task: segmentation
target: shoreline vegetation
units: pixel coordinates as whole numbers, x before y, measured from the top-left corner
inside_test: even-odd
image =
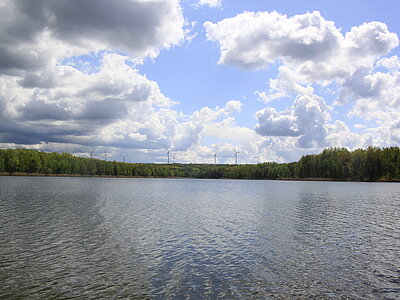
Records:
[[[0,149],[0,176],[36,176],[69,177],[134,178],[197,178],[220,179],[287,180],[310,181],[347,181],[370,182],[400,182],[400,147],[394,147],[384,148],[368,147],[364,149],[358,149],[354,151],[350,151],[344,148],[328,148],[318,154],[302,156],[298,162],[284,163],[277,163],[271,162],[255,164],[243,164],[239,165],[225,164],[185,164],[127,163],[78,157],[68,153],[51,153],[25,149]]]
[[[148,179],[154,178],[177,179],[212,179],[216,180],[220,179],[224,180],[269,180],[292,181],[309,181],[332,182],[390,182],[395,183],[400,182],[400,179],[388,179],[382,178],[378,180],[372,181],[365,180],[365,181],[345,179],[321,178],[284,178],[266,179],[244,178],[223,178],[225,177],[217,178],[195,177],[177,177],[143,176],[130,176],[100,175],[92,175],[70,174],[44,174],[38,173],[16,172],[12,173],[4,172],[0,172],[0,176],[19,177],[66,177],[89,178],[150,178]]]

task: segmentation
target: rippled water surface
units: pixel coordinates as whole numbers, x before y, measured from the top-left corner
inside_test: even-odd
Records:
[[[400,299],[400,184],[378,183],[301,182],[168,179],[129,179],[14,177],[0,177],[0,298],[11,299],[129,298],[134,299],[226,299],[305,298]]]

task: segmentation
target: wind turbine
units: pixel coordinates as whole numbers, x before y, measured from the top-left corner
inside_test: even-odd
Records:
[[[108,155],[108,154],[105,150],[104,153],[104,159],[106,162],[106,159]]]
[[[234,157],[235,159],[235,163],[238,164],[238,154],[241,152],[237,151],[236,150],[234,147],[233,149],[235,153]]]
[[[214,156],[214,164],[217,164],[217,153],[215,153]]]
[[[178,153],[174,153],[172,156],[173,160],[173,165],[175,162],[176,154]]]
[[[92,159],[94,150],[91,150],[90,153],[90,159]]]
[[[125,163],[125,160],[128,155],[129,154],[124,155],[120,154],[120,155],[123,159],[123,163]]]
[[[167,151],[167,164],[169,164],[170,151],[166,146],[165,148]]]

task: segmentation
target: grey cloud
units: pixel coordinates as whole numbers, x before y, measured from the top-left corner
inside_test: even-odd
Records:
[[[146,140],[140,134],[140,124],[151,118],[146,112],[158,111],[157,105],[163,106],[169,104],[170,100],[161,93],[156,83],[147,79],[125,63],[126,57],[111,51],[126,53],[129,60],[138,61],[147,57],[156,57],[159,50],[178,44],[184,37],[184,20],[181,8],[178,0],[157,0],[153,1],[131,0],[87,0],[83,1],[73,0],[62,1],[56,0],[3,0],[0,5],[0,75],[11,75],[15,77],[3,77],[7,88],[1,90],[1,95],[12,95],[13,99],[0,99],[0,143],[36,144],[45,141],[59,143],[72,143],[84,145],[122,145],[147,148],[159,148],[161,143],[165,144],[164,125],[162,117],[142,126],[155,134]],[[71,55],[81,55],[92,51],[102,53],[103,58],[108,57],[102,69],[94,74],[86,74],[70,67],[56,64],[67,62]],[[129,122],[134,123],[134,129],[130,133]],[[150,109],[141,111],[144,106]],[[119,134],[112,134],[113,130]]]
[[[147,100],[151,96],[152,90],[149,84],[142,84],[138,86],[133,90],[133,91],[125,96],[125,99],[131,101],[137,101],[139,102]]]
[[[79,91],[79,95],[82,97],[90,97],[91,93],[95,93],[101,97],[115,97],[121,94],[121,93],[124,89],[124,87],[119,83],[112,82],[101,79],[96,82],[92,85],[85,89],[81,91]]]
[[[108,65],[95,74],[82,74],[77,71],[62,78],[55,76],[57,86],[49,89],[42,87],[29,88],[24,86],[30,86],[45,85],[47,79],[33,73],[21,80],[14,78],[4,79],[11,92],[22,99],[8,102],[4,97],[0,98],[0,117],[2,121],[0,125],[0,142],[7,143],[36,144],[44,141],[62,143],[69,143],[85,145],[105,145],[110,146],[117,145],[138,148],[160,148],[167,133],[165,129],[167,121],[157,112],[159,98],[169,104],[169,99],[162,95],[156,83],[147,79],[125,65],[121,56],[112,55],[107,58]],[[54,70],[53,74],[64,73],[64,66]],[[179,126],[172,121],[172,126]],[[7,111],[14,112],[6,115]]]
[[[315,145],[322,147],[325,145],[325,140],[327,133],[324,125],[326,124],[330,117],[329,113],[327,112],[327,108],[324,99],[315,95],[311,96],[304,95],[296,98],[294,105],[294,113],[296,116],[298,125],[302,134],[298,141],[298,145],[303,148],[311,148]]]
[[[152,93],[151,85],[147,82],[137,84],[133,82],[129,83],[130,85],[128,87],[126,82],[112,82],[101,79],[89,87],[83,90],[79,93],[81,97],[89,97],[93,92],[101,97],[108,98],[117,98],[128,101],[139,102],[148,100]]]
[[[258,121],[258,123],[255,129],[258,134],[265,136],[299,136],[299,131],[296,125],[296,120],[293,114],[289,112],[279,113],[275,109],[271,108],[266,108],[261,111],[257,112],[256,116]]]
[[[279,47],[275,51],[276,53],[289,58],[302,61],[307,60],[312,60],[316,61],[325,59],[334,53],[335,49],[337,49],[339,43],[338,41],[338,37],[331,33],[329,33],[320,40],[317,40],[310,43],[305,43],[304,41],[288,40],[283,40]]]
[[[116,0],[111,2],[107,0],[89,0],[83,1],[79,0],[59,1],[53,1],[46,2],[46,8],[53,13],[53,18],[50,22],[50,27],[53,31],[54,35],[59,38],[75,44],[85,44],[87,39],[95,39],[128,52],[141,53],[149,47],[159,46],[161,41],[165,38],[159,30],[168,17],[170,17],[172,8],[171,1],[154,1],[149,2]]]
[[[41,74],[28,73],[20,80],[18,82],[22,87],[27,88],[41,88],[48,89],[54,87],[56,84],[56,80],[53,74],[47,74],[42,72]]]
[[[48,17],[44,9],[45,0],[37,0],[33,1],[27,0],[4,0],[0,14],[0,23],[1,27],[0,32],[0,39],[4,45],[13,46],[23,43],[32,43],[36,41],[37,35],[45,29]]]
[[[30,144],[36,144],[45,141],[63,143],[96,144],[101,142],[95,140],[96,132],[112,122],[123,119],[127,116],[126,102],[113,99],[108,99],[101,101],[87,101],[81,111],[73,113],[65,108],[61,104],[52,102],[48,103],[41,100],[33,99],[24,106],[18,108],[19,116],[17,119],[4,114],[5,105],[4,101],[0,101],[0,108],[2,113],[0,125],[0,142],[5,143]]]
[[[70,0],[66,1],[52,0],[6,0],[0,12],[0,46],[0,73],[9,72],[15,69],[30,70],[37,70],[44,67],[44,62],[50,59],[49,53],[41,53],[37,41],[46,30],[51,36],[68,44],[91,50],[112,49],[126,52],[137,58],[156,55],[159,49],[174,45],[184,38],[183,26],[184,20],[177,0],[160,1],[92,0]],[[95,49],[96,45],[102,49]]]
[[[125,118],[128,114],[128,111],[124,102],[113,99],[106,99],[102,101],[88,101],[85,107],[82,112],[77,114],[76,117],[79,120],[90,120],[100,122],[108,121],[109,122],[116,120]]]
[[[28,70],[26,71],[36,70],[43,67],[48,58],[42,55],[35,46],[37,42],[38,34],[42,32],[46,27],[46,16],[43,10],[43,0],[34,1],[24,0],[4,0],[0,12],[0,73],[11,75],[19,75],[21,70]]]
[[[32,145],[40,143],[42,140],[34,135],[33,135],[28,132],[26,132],[23,134],[14,131],[12,132],[8,132],[2,131],[4,132],[0,132],[0,143],[12,143],[19,144]]]
[[[148,149],[146,150],[155,149],[164,149],[165,145],[169,146],[169,142],[165,139],[157,140],[153,140],[147,139],[143,141],[135,141],[131,139],[127,138],[122,138],[124,139],[114,140],[111,142],[106,142],[93,139],[89,142],[93,145],[97,145],[115,147],[129,149]],[[86,144],[88,144],[87,141]]]
[[[12,120],[8,120],[8,122],[0,122],[0,142],[3,143],[30,144],[36,144],[47,141],[52,142],[68,143],[74,140],[75,137],[88,135],[94,133],[97,128],[90,123],[76,122],[61,123],[57,124],[46,121],[47,122],[34,121],[16,122]]]
[[[351,76],[345,79],[340,88],[338,97],[338,101],[342,103],[352,100],[355,100],[361,98],[374,98],[379,97],[382,93],[385,86],[385,80],[378,80],[374,82],[368,79],[368,76],[371,75],[371,70],[368,68],[360,68]]]
[[[324,147],[326,144],[325,139],[327,135],[327,131],[323,125],[322,124],[316,126],[311,130],[306,131],[303,135],[299,137],[298,142],[297,142],[299,147],[304,148],[312,148],[316,146],[320,147]]]
[[[200,127],[191,128],[187,130],[184,135],[175,141],[174,142],[174,150],[177,151],[184,151],[188,149],[191,146],[198,143],[199,142],[200,134],[202,129],[201,125]]]
[[[330,117],[326,110],[327,109],[323,98],[314,95],[310,96],[306,95],[302,95],[297,97],[292,107],[289,107],[286,111],[278,112],[272,108],[266,108],[256,113],[256,117],[258,121],[255,131],[259,134],[265,136],[299,136],[298,141],[298,146],[304,148],[310,148],[315,145],[322,146],[324,145],[327,132],[324,126]]]
[[[47,103],[43,101],[39,100],[32,100],[24,106],[20,108],[21,115],[20,119],[23,121],[52,120],[66,120],[71,118],[71,113],[67,111],[67,110],[56,103]]]
[[[39,100],[31,100],[24,106],[19,108],[20,116],[17,120],[24,121],[40,121],[51,120],[64,121],[68,120],[72,122],[76,122],[89,121],[93,123],[101,123],[103,126],[113,121],[123,119],[129,114],[125,102],[112,99],[106,99],[101,101],[87,101],[81,110],[73,113],[58,103],[49,103]]]
[[[15,75],[20,75],[22,70],[30,71],[39,69],[46,65],[47,58],[40,55],[36,55],[34,51],[23,50],[11,47],[2,45],[4,46],[0,46],[0,74]]]

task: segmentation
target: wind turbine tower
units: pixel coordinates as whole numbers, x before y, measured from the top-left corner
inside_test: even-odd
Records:
[[[217,164],[217,153],[215,153],[214,156],[214,164]]]
[[[236,165],[238,164],[238,154],[241,152],[238,151],[234,148],[233,147],[235,154],[234,156]]]
[[[123,159],[123,163],[125,163],[125,160],[128,155],[129,154],[124,155],[120,154],[120,155]]]
[[[108,154],[105,150],[104,153],[104,159],[106,162],[106,159],[108,155]]]
[[[90,153],[90,159],[94,158],[93,157],[94,150],[91,150]]]
[[[170,156],[170,151],[166,146],[165,148],[167,151],[167,164],[169,164]]]
[[[176,154],[178,153],[174,153],[172,156],[173,161],[173,165],[175,162]]]

